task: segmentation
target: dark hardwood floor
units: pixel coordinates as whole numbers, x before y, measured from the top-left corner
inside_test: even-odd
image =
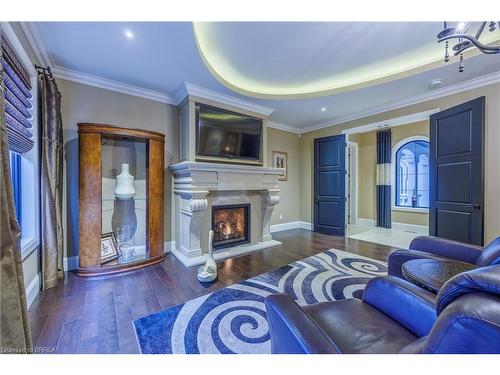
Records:
[[[219,276],[217,281],[207,286],[198,282],[196,278],[197,267],[187,268],[173,256],[169,254],[163,263],[120,275],[95,278],[81,278],[71,272],[67,274],[65,280],[56,287],[39,294],[29,310],[30,322],[34,346],[41,352],[74,353],[139,353],[132,321],[216,290],[329,249],[334,248],[385,261],[394,248],[373,243],[341,237],[328,236],[300,229],[296,229],[273,234],[274,238],[282,242],[282,246],[223,261],[218,263]]]

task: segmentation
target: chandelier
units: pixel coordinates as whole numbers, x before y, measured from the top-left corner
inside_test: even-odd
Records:
[[[463,61],[463,52],[470,48],[475,47],[485,54],[500,54],[500,46],[493,46],[481,43],[479,40],[487,26],[489,32],[494,32],[500,29],[500,21],[489,21],[469,23],[461,22],[455,26],[451,26],[450,23],[445,21],[444,24],[444,29],[437,35],[438,43],[445,42],[445,50],[444,61],[447,62],[450,60],[449,49],[449,41],[456,39],[457,43],[451,48],[454,52],[454,56],[460,56],[459,72],[463,72],[464,68]]]

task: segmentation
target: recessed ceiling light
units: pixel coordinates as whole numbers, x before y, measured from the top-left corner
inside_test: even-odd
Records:
[[[326,110],[326,107],[322,107],[321,110],[323,112],[327,111]]]
[[[125,29],[124,34],[127,39],[133,39],[134,35],[131,30],[126,30]]]
[[[429,87],[432,89],[438,88],[440,86],[445,82],[441,79],[434,79],[429,83]]]

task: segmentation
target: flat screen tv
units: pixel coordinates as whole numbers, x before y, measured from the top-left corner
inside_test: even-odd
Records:
[[[257,118],[202,104],[196,104],[196,130],[197,156],[202,157],[211,157],[233,159],[245,161],[260,162],[261,158],[262,128],[262,119]]]

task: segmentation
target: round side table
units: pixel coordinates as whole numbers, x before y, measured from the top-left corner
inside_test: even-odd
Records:
[[[456,275],[476,268],[476,266],[471,264],[458,261],[449,260],[423,259],[415,259],[404,263],[402,266],[402,274],[408,281],[433,293],[437,294],[442,286],[450,279]]]

